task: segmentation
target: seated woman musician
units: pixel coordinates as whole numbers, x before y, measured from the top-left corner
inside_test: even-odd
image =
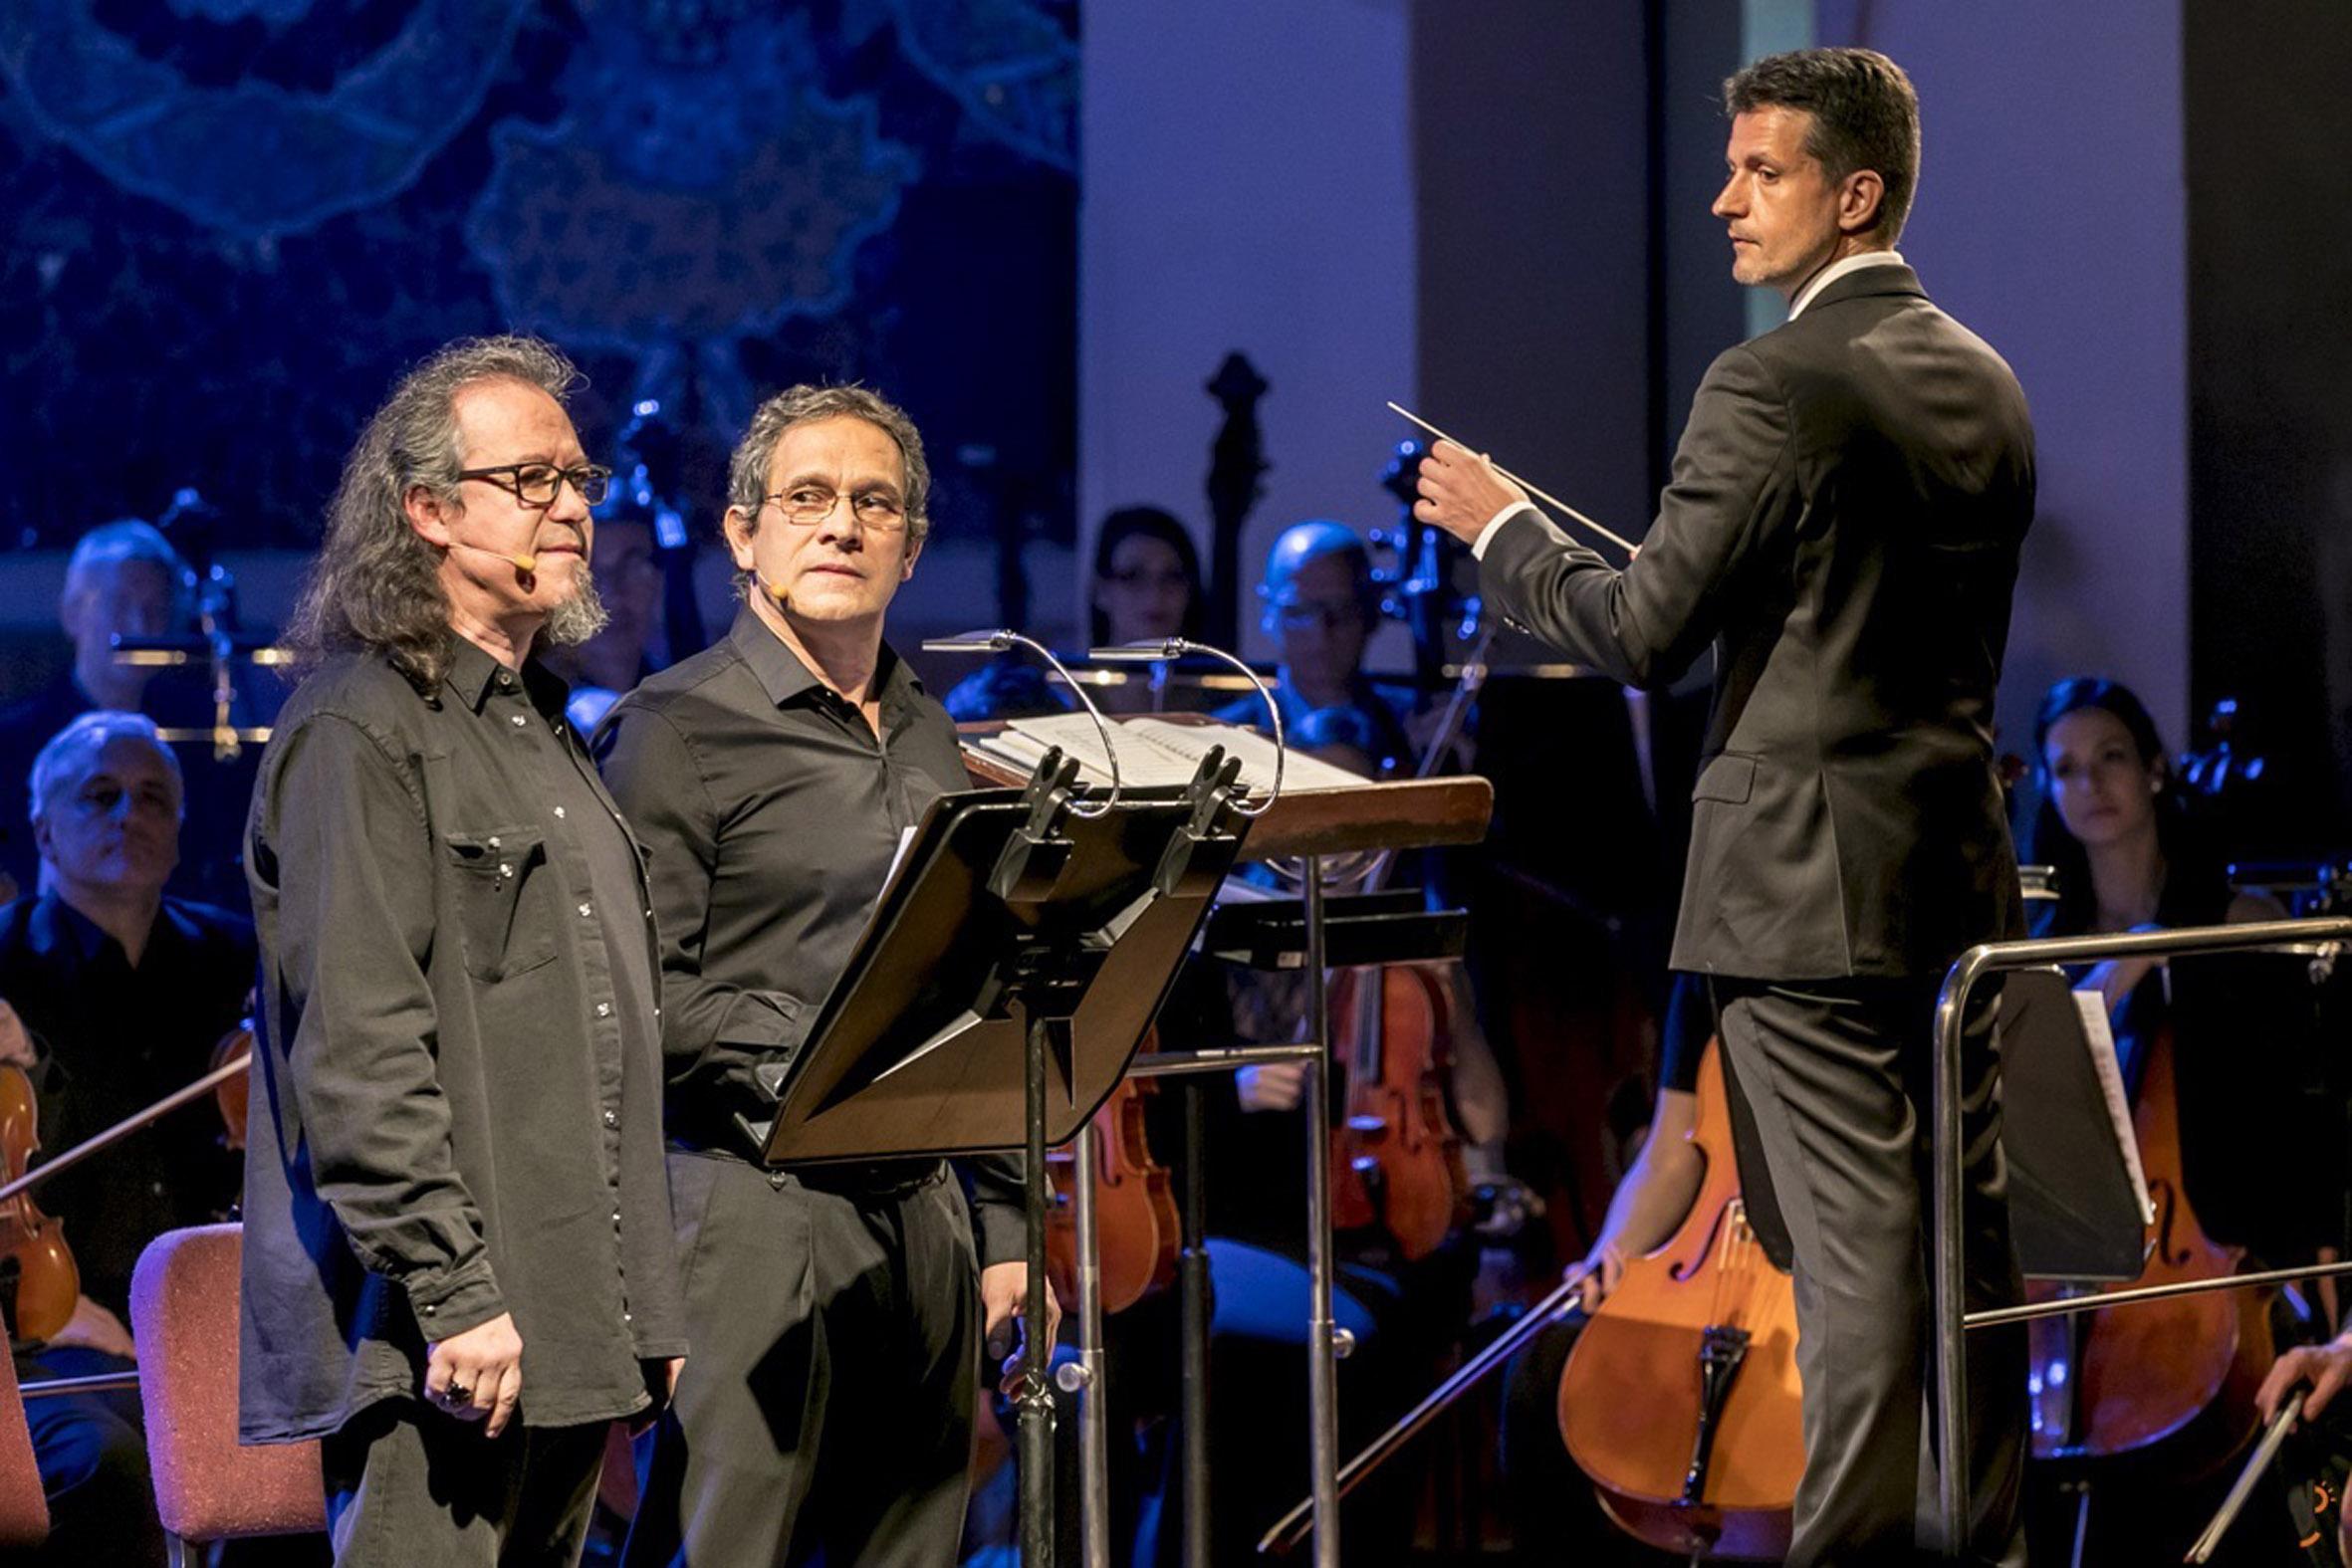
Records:
[[[2308,1095],[2299,1089],[2317,1054],[2307,964],[2288,954],[2249,954],[2103,962],[2079,979],[2106,999],[2127,1083],[2136,1087],[2147,1041],[2161,1025],[2175,1035],[2184,1143],[2192,1201],[2215,1239],[2242,1244],[2275,1261],[2343,1243],[2325,1154],[2342,1123],[2305,1127]],[[2110,681],[2079,677],[2056,683],[2044,698],[2035,727],[2036,772],[2042,792],[2022,840],[2026,858],[2053,868],[2056,898],[2042,905],[2035,935],[2061,936],[2285,919],[2285,911],[2267,894],[2233,889],[2222,849],[2194,813],[2147,709],[2129,689]]]

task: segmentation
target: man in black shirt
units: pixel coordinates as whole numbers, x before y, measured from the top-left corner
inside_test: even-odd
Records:
[[[52,1158],[202,1075],[219,1040],[237,1024],[253,976],[252,929],[227,912],[163,895],[177,858],[182,799],[178,765],[144,716],[101,709],[73,721],[41,750],[30,774],[30,834],[39,847],[50,891],[0,909],[0,996],[15,1017],[6,1057],[30,1068],[37,1088],[42,1149]],[[130,1275],[140,1250],[162,1231],[216,1221],[236,1204],[237,1170],[208,1101],[160,1121],[39,1189],[37,1203],[61,1223],[78,1266],[81,1293],[69,1321],[54,1330],[23,1320],[11,1287],[6,1303],[19,1380],[126,1371],[136,1357],[127,1326]],[[43,1561],[156,1561],[163,1551],[134,1395],[56,1397],[26,1408],[54,1523]]]
[[[607,781],[649,852],[662,945],[671,1172],[696,1358],[655,1438],[649,1480],[626,1554],[630,1563],[946,1565],[954,1562],[964,1509],[981,1337],[1003,1356],[1026,1289],[1019,1163],[1001,1157],[965,1162],[973,1199],[937,1159],[773,1173],[759,1168],[734,1118],[771,1114],[753,1069],[792,1056],[845,961],[902,842],[935,796],[968,784],[952,722],[882,639],[885,608],[921,553],[928,477],[919,436],[903,412],[863,389],[795,387],[760,408],[731,465],[727,534],[746,603],[721,643],[646,681],[612,710],[594,744]]]
[[[247,852],[262,953],[263,996],[247,1163],[241,1437],[260,1443],[322,1438],[331,1524],[342,1563],[570,1564],[579,1558],[610,1422],[651,1416],[673,1387],[685,1348],[660,1143],[659,1012],[651,912],[636,848],[564,715],[565,687],[532,657],[535,644],[583,639],[599,619],[586,559],[606,472],[588,463],[562,401],[577,373],[553,348],[527,338],[493,338],[448,346],[404,377],[353,451],[295,620],[296,643],[319,662],[281,715],[254,803]]]

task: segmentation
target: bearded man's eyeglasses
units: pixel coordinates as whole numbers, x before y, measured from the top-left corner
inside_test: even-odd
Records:
[[[606,499],[612,470],[598,465],[585,464],[567,469],[543,463],[501,465],[463,470],[456,476],[461,480],[479,480],[505,490],[524,506],[545,510],[556,502],[562,485],[569,482],[587,505],[594,507]]]

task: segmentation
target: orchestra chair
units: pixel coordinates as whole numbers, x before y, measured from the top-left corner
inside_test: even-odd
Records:
[[[163,1232],[143,1250],[134,1270],[130,1306],[149,1460],[159,1517],[169,1539],[173,1568],[198,1558],[188,1545],[235,1537],[326,1531],[327,1524],[319,1446],[316,1442],[245,1447],[237,1439],[241,1225],[225,1224]]]
[[[30,1547],[44,1541],[50,1530],[50,1515],[12,1360],[0,1380],[0,1548]]]

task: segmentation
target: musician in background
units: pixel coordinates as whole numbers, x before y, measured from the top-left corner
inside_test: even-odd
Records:
[[[163,893],[177,859],[182,797],[179,765],[143,715],[101,709],[74,720],[40,752],[31,772],[31,832],[40,849],[47,891],[0,909],[0,993],[19,1023],[6,1054],[34,1075],[43,1152],[52,1158],[204,1074],[220,1039],[236,1026],[252,982],[253,930],[235,915]],[[69,1324],[42,1343],[27,1343],[11,1313],[18,1378],[81,1376],[129,1369],[136,1354],[127,1328],[130,1275],[140,1250],[162,1231],[220,1220],[237,1202],[237,1160],[225,1150],[220,1117],[208,1101],[183,1109],[40,1188],[35,1203],[60,1222],[79,1266],[82,1294]],[[162,1553],[135,1393],[36,1400],[26,1408],[55,1525],[43,1561],[157,1562]]]
[[[961,1161],[972,1192],[941,1159],[906,1159],[790,1170],[765,1170],[737,1121],[774,1115],[756,1069],[791,1059],[847,960],[903,839],[937,795],[969,786],[953,724],[883,637],[887,605],[914,570],[928,530],[928,471],[919,434],[905,412],[863,388],[796,386],[763,403],[733,457],[725,529],[745,602],[723,641],[643,683],[608,715],[594,749],[617,799],[648,850],[661,939],[669,1154],[695,1358],[656,1434],[626,1560],[634,1564],[952,1564],[964,1518],[981,1353],[1010,1358],[1028,1281],[1020,1160],[1001,1156]],[[1053,1341],[1053,1322],[1024,1328]]]
[[[1675,983],[1661,1035],[1658,1090],[1652,1117],[1640,1149],[1611,1199],[1603,1224],[1586,1255],[1569,1272],[1582,1275],[1579,1305],[1516,1355],[1506,1370],[1500,1456],[1517,1560],[1530,1568],[1570,1561],[1662,1560],[1607,1522],[1590,1484],[1567,1454],[1560,1429],[1559,1394],[1565,1365],[1585,1324],[1622,1279],[1626,1262],[1661,1247],[1683,1224],[1706,1176],[1706,1160],[1691,1140],[1698,1118],[1697,1086],[1702,1059],[1714,1026],[1704,981],[1684,975]]]
[[[1870,50],[1816,49],[1759,59],[1726,83],[1727,180],[1711,209],[1726,226],[1736,281],[1781,292],[1790,321],[1718,356],[1700,387],[1650,534],[1623,570],[1570,540],[1483,458],[1441,439],[1422,465],[1418,515],[1474,547],[1488,605],[1625,683],[1654,689],[1679,678],[1712,643],[1719,673],[1672,965],[1712,977],[1725,1051],[1758,1116],[1760,1161],[1742,1161],[1745,1192],[1772,1191],[1793,1236],[1806,1462],[1795,1505],[1791,1564],[1908,1563],[1941,1532],[1940,1501],[1922,1459],[1929,1333],[1922,1150],[1937,984],[1961,950],[2021,931],[2020,895],[1990,731],[2021,543],[2034,514],[2033,438],[2022,390],[1996,352],[1933,305],[1895,246],[1919,178],[1919,105],[1901,68]],[[1972,1454],[1934,1456],[1970,1478],[1959,1546],[1984,1561],[2022,1561],[2016,1502],[2025,1441],[2024,1334],[1992,1330],[1969,1341]],[[2021,1291],[2007,1226],[1991,991],[1972,1013],[1964,1055],[1968,1305],[1999,1306]]]
[[[190,568],[160,531],[142,520],[124,519],[96,527],[81,537],[70,559],[58,605],[58,623],[72,647],[71,663],[45,688],[0,715],[0,860],[22,889],[33,890],[40,855],[21,825],[27,820],[26,779],[37,751],[77,716],[93,710],[153,714],[147,705],[157,668],[117,662],[112,644],[116,637],[152,637],[183,629],[189,610]]]
[[[2282,1352],[2257,1391],[2256,1402],[2266,1423],[2298,1385],[2308,1384],[2300,1427],[2315,1427],[2318,1435],[2305,1439],[2292,1462],[2301,1471],[2295,1488],[2301,1495],[2290,1495],[2291,1516],[2314,1563],[2323,1561],[2310,1536],[2318,1529],[2333,1525],[2338,1562],[2352,1562],[2352,1511],[2344,1508],[2345,1487],[2352,1462],[2352,1415],[2336,1401],[2352,1378],[2352,1329],[2347,1329],[2323,1345],[2297,1347]]]
[[[1372,679],[1361,668],[1369,639],[1378,622],[1378,603],[1365,543],[1352,529],[1333,521],[1309,520],[1285,529],[1271,549],[1258,592],[1264,606],[1263,628],[1277,639],[1281,661],[1273,690],[1287,730],[1300,727],[1311,713],[1344,709],[1361,717],[1357,729],[1377,778],[1412,773],[1416,752],[1407,729],[1419,702],[1411,688]],[[1254,694],[1222,707],[1215,716],[1222,721],[1265,730],[1268,724],[1264,706]]]
[[[564,402],[579,378],[563,355],[535,338],[497,337],[448,344],[401,377],[349,456],[296,616],[293,642],[313,668],[286,707],[266,754],[247,840],[263,972],[246,1166],[240,1439],[257,1444],[318,1440],[339,1562],[564,1566],[579,1559],[612,1423],[649,1420],[673,1390],[686,1345],[661,1144],[660,993],[648,895],[637,850],[564,712],[566,689],[534,655],[545,644],[583,641],[602,619],[588,564],[607,471],[588,463]]]
[[[651,651],[661,632],[663,582],[652,522],[635,511],[615,511],[596,522],[590,569],[607,617],[602,627],[583,644],[549,649],[543,662],[572,688],[566,713],[582,735],[591,734],[609,708],[655,669]]]

